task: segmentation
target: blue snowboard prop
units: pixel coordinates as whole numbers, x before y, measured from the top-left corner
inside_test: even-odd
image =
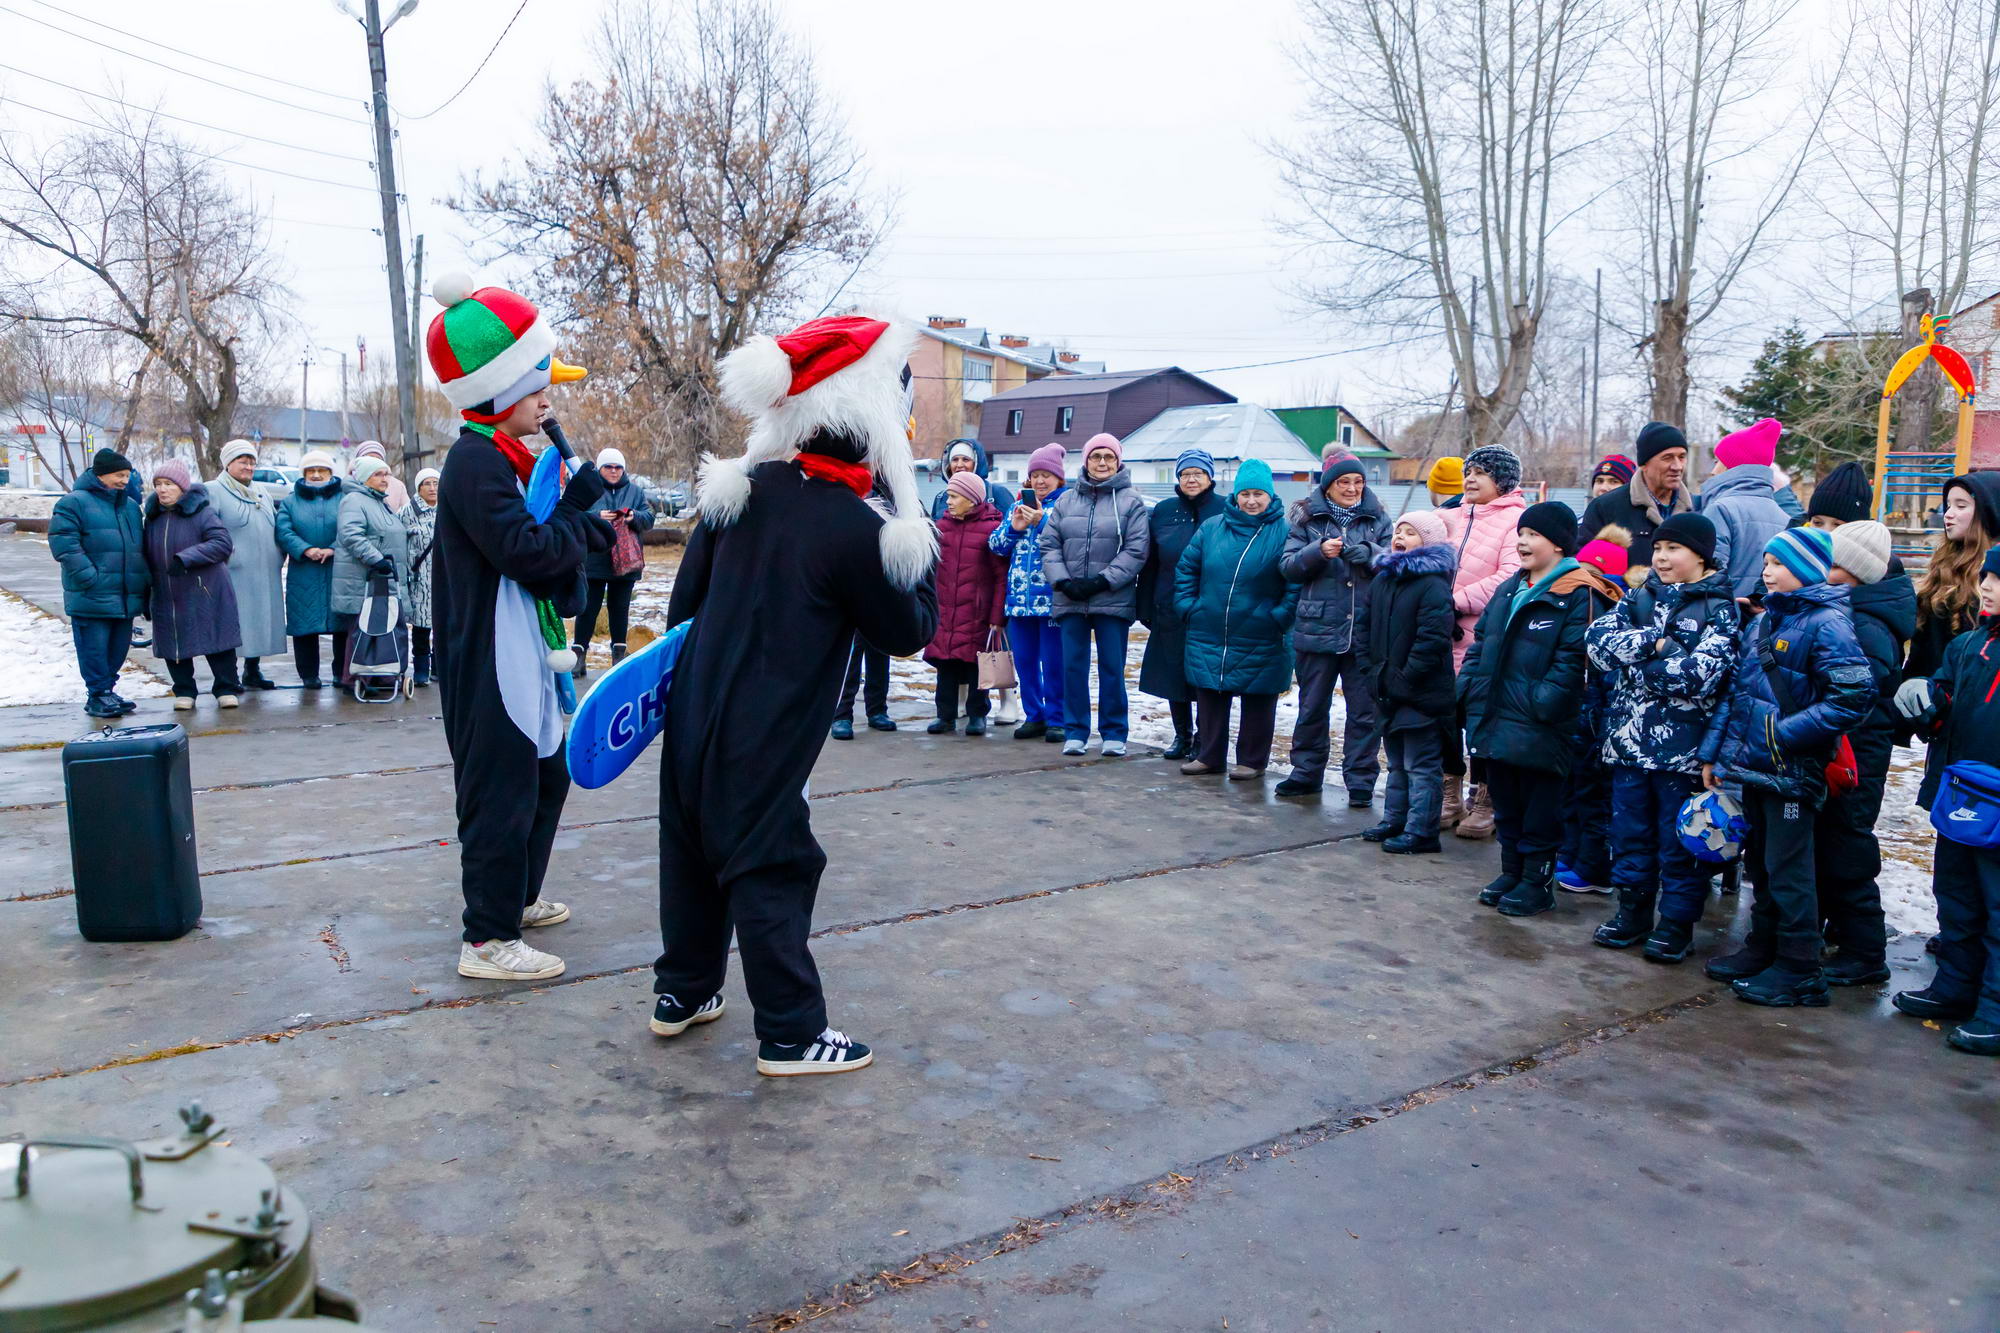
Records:
[[[590,790],[604,786],[624,772],[661,732],[673,671],[692,623],[688,620],[609,669],[582,700],[571,723],[566,760],[573,783]]]

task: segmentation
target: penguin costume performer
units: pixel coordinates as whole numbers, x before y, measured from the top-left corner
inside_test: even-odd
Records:
[[[703,458],[698,477],[700,523],[688,544],[669,603],[669,625],[691,621],[666,702],[660,799],[662,953],[656,963],[654,1033],[667,1037],[720,1017],[728,947],[734,930],[760,1042],[757,1070],[767,1076],[847,1072],[871,1063],[868,1047],[829,1027],[820,980],[808,946],[815,896],[827,858],[812,834],[806,788],[844,677],[853,635],[895,656],[918,653],[935,631],[937,534],[920,506],[909,438],[908,369],[913,331],[862,315],[816,319],[777,339],[760,336],[728,356],[719,369],[724,399],[753,422],[743,459]],[[887,501],[868,499],[878,484]]]
[[[592,513],[604,488],[593,464],[578,468],[542,521],[531,512],[528,486],[537,458],[520,440],[541,430],[551,385],[582,379],[585,371],[554,359],[554,334],[530,302],[503,287],[475,287],[469,277],[447,274],[433,284],[433,295],[444,308],[429,325],[425,350],[444,393],[466,422],[441,469],[432,559],[435,673],[454,772],[464,907],[459,973],[476,979],[541,980],[561,974],[562,960],[524,944],[521,929],[567,921],[570,909],[540,896],[569,781],[566,764],[564,709],[573,661],[557,616],[575,613],[583,597],[582,568],[588,548],[608,546],[609,536]],[[564,650],[552,652],[551,624]]]

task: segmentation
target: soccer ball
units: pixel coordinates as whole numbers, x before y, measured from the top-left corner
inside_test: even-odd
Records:
[[[1678,835],[1684,847],[1699,861],[1720,866],[1737,859],[1748,831],[1747,821],[1740,807],[1723,791],[1703,791],[1689,798],[1681,808],[1677,823]]]

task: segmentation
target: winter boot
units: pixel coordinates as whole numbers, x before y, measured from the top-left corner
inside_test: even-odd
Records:
[[[1976,1007],[1973,1000],[1955,1001],[1935,993],[1936,987],[1897,992],[1892,998],[1892,1005],[1901,1012],[1922,1019],[1965,1019],[1971,1017]]]
[[[1646,940],[1642,956],[1648,961],[1665,964],[1677,964],[1685,960],[1691,951],[1695,923],[1662,918],[1657,927]]]
[[[1321,791],[1321,783],[1302,780],[1295,776],[1289,776],[1274,787],[1275,794],[1284,797],[1314,795]]]
[[[1047,733],[1047,725],[1041,721],[1029,720],[1021,723],[1013,732],[1013,738],[1017,740],[1030,740],[1039,739]]]
[[[1513,917],[1526,917],[1552,910],[1556,901],[1553,883],[1554,863],[1552,856],[1542,856],[1526,862],[1519,882],[1514,890],[1503,897],[1496,906],[1501,914]]]
[[[614,666],[628,655],[628,646],[624,643],[612,643],[611,648],[611,658]]]
[[[1193,752],[1193,740],[1188,734],[1176,731],[1172,743],[1161,755],[1162,760],[1177,762],[1187,760]]]
[[[415,655],[414,666],[414,685],[418,687],[428,687],[432,682],[431,670],[432,662],[432,655],[427,652]]]
[[[830,737],[835,740],[850,741],[854,738],[854,726],[851,718],[842,718],[835,721],[830,727]]]
[[[927,734],[933,735],[956,734],[956,719],[939,718],[927,725],[926,730]]]
[[[121,714],[130,714],[138,710],[138,703],[113,691],[107,694],[106,698],[114,703],[119,707]]]
[[[1441,832],[1454,829],[1465,813],[1463,798],[1464,778],[1460,775],[1445,775],[1443,782],[1443,796],[1439,823]]]
[[[1366,830],[1360,835],[1364,840],[1376,843],[1383,843],[1395,837],[1403,832],[1404,827],[1402,822],[1386,818]]]
[[[88,716],[100,719],[115,719],[123,716],[123,711],[110,694],[96,693],[89,696],[84,710]]]
[[[1780,957],[1769,967],[1753,976],[1735,980],[1730,984],[1737,997],[1745,1002],[1768,1007],[1826,1007],[1829,1002],[1827,985],[1821,971],[1817,957]]]
[[[1383,851],[1393,854],[1414,854],[1441,853],[1442,845],[1436,836],[1422,836],[1405,832],[1389,838],[1381,843]]]
[[[1990,1056],[2000,1056],[2000,1025],[1990,1021],[1973,1020],[1950,1031],[1946,1037],[1947,1045],[1954,1049],[1971,1054]]]
[[[988,732],[988,722],[984,716],[976,716],[968,719],[965,735],[969,737],[982,737]]]
[[[869,714],[867,721],[869,729],[880,732],[892,733],[898,730],[897,723],[885,713]]]
[[[1507,895],[1515,890],[1520,884],[1523,867],[1521,857],[1503,845],[1501,855],[1502,873],[1482,889],[1478,896],[1481,905],[1495,906]]]
[[[1614,916],[1596,929],[1592,937],[1593,944],[1612,949],[1628,949],[1645,942],[1655,926],[1655,891],[1633,888],[1618,888],[1617,893],[1618,909]]]
[[[587,649],[585,645],[579,644],[572,645],[576,660],[576,664],[572,674],[575,679],[582,679],[588,676]]]
[[[1822,973],[1828,985],[1846,987],[1880,984],[1889,980],[1891,974],[1884,957],[1856,950],[1843,949],[1832,960],[1823,966]]]
[[[277,683],[265,676],[261,669],[261,660],[252,658],[244,661],[244,670],[241,683],[246,689],[267,691],[278,689]]]
[[[1371,807],[1374,799],[1372,790],[1350,789],[1348,793],[1348,805],[1350,809],[1362,809]]]
[[[1488,785],[1482,784],[1475,788],[1462,817],[1454,828],[1454,835],[1464,839],[1479,840],[1492,838],[1495,828],[1495,819]]]
[[[1763,932],[1753,923],[1750,934],[1746,937],[1741,948],[1731,954],[1712,957],[1703,965],[1704,974],[1714,980],[1730,982],[1755,976],[1768,969],[1776,958],[1775,938],[1771,935]]]

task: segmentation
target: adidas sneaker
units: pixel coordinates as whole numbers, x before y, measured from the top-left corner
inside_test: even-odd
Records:
[[[829,1028],[812,1041],[789,1045],[766,1041],[760,1043],[757,1065],[758,1073],[769,1076],[782,1076],[844,1073],[860,1069],[872,1063],[872,1053],[868,1046],[854,1041],[842,1032]]]
[[[690,1026],[714,1021],[722,1016],[726,1005],[723,997],[718,993],[697,1006],[691,1007],[682,1004],[673,994],[660,994],[649,1027],[654,1034],[662,1036],[677,1036]]]

